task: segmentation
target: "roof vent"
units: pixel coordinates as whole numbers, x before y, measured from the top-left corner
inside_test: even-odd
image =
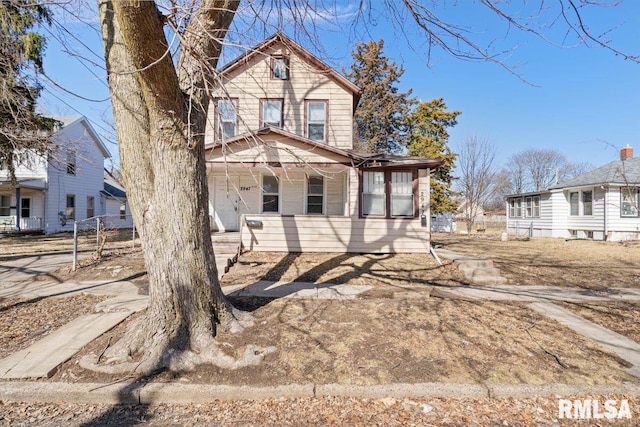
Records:
[[[630,144],[628,144],[623,148],[621,149],[620,154],[620,159],[623,161],[630,158],[633,158],[633,148],[628,145]]]

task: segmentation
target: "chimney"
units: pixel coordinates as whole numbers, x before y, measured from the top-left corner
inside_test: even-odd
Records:
[[[628,144],[623,148],[621,149],[620,154],[620,159],[623,161],[630,158],[633,158],[633,148],[628,145],[630,144]]]

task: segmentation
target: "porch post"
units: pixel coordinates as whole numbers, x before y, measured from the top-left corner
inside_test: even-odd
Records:
[[[21,204],[20,187],[16,187],[16,216],[15,231],[18,232],[20,231],[20,224]]]

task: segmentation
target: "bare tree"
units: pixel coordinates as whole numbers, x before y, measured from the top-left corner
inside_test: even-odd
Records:
[[[511,193],[514,194],[526,192],[546,190],[556,184],[565,180],[570,179],[578,174],[590,169],[589,165],[570,162],[565,155],[556,150],[548,149],[531,148],[513,155],[508,160],[508,168],[510,176],[510,181],[512,186]]]
[[[476,217],[494,193],[494,188],[495,178],[497,174],[494,163],[496,155],[496,149],[494,144],[487,139],[474,136],[468,137],[458,153],[458,167],[460,175],[457,181],[457,186],[463,198],[465,208],[463,212],[464,218],[466,224],[467,232],[470,236]]]
[[[106,63],[124,179],[136,227],[140,231],[149,279],[150,305],[141,324],[135,326],[106,354],[107,360],[121,363],[117,369],[147,372],[164,367],[186,369],[197,363],[210,362],[228,369],[259,362],[268,349],[247,348],[244,357],[236,360],[222,353],[216,343],[215,336],[218,326],[237,332],[251,323],[250,317],[234,309],[224,296],[218,282],[207,211],[208,194],[203,148],[206,114],[211,88],[218,84],[216,69],[223,45],[234,20],[239,21],[232,45],[247,47],[250,33],[264,35],[287,26],[297,36],[318,40],[310,20],[324,16],[327,10],[337,14],[335,6],[324,0],[278,1],[247,1],[239,14],[240,2],[235,0],[208,0],[124,1],[98,0]],[[581,21],[581,8],[598,8],[595,2],[576,3],[572,0],[559,0],[553,8],[540,8],[537,15],[530,10],[521,15],[501,1],[489,0],[457,7],[454,14],[441,14],[435,2],[403,1],[362,1],[352,16],[354,28],[369,25],[381,16],[389,20],[407,40],[426,41],[428,57],[435,46],[458,58],[493,62],[513,72],[512,66],[504,62],[512,49],[495,51],[493,40],[475,41],[477,29],[464,27],[456,19],[463,21],[473,6],[488,10],[503,20],[506,29],[513,28],[543,37],[550,16],[554,25],[560,25],[580,43],[594,43],[621,55],[604,37],[597,36]],[[481,205],[491,191],[491,166],[496,151],[486,142],[473,137],[461,154],[467,160],[460,165],[470,183],[465,193],[472,211]],[[101,368],[95,361],[85,361],[85,366]],[[421,36],[407,35],[410,27]],[[624,54],[625,58],[636,61],[638,57]],[[439,15],[452,18],[445,22]]]

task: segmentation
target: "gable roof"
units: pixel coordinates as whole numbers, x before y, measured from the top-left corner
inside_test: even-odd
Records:
[[[558,189],[594,185],[614,184],[627,185],[638,185],[640,182],[640,157],[638,158],[629,158],[624,161],[620,160],[613,161],[576,177],[553,186],[551,189]]]
[[[229,74],[246,64],[258,55],[262,55],[271,47],[278,44],[281,44],[289,48],[302,58],[319,70],[319,72],[326,75],[346,90],[352,93],[354,97],[354,102],[353,106],[354,110],[358,103],[361,95],[361,90],[354,84],[345,77],[329,66],[300,45],[298,44],[281,32],[277,32],[272,36],[266,39],[256,46],[224,66],[219,71],[220,75]]]
[[[94,130],[89,121],[85,116],[81,115],[75,116],[66,116],[52,117],[56,120],[62,123],[62,127],[54,133],[57,133],[76,124],[82,124],[85,128],[90,136],[94,141],[96,145],[101,152],[104,158],[110,158],[111,155],[104,143],[95,130]]]

